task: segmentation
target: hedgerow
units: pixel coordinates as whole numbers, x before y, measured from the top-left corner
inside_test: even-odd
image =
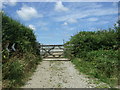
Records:
[[[33,30],[20,23],[20,22],[15,20],[3,13],[2,14],[2,48],[3,46],[2,51],[2,71],[3,87],[7,88],[10,87],[18,87],[24,84],[26,79],[27,79],[30,73],[35,69],[37,65],[41,60],[39,53],[38,42],[36,42],[36,38],[34,34]],[[14,51],[12,48],[13,44],[15,44],[14,48],[16,49]]]
[[[113,29],[109,28],[108,30],[101,30],[92,32],[88,31],[82,31],[71,37],[70,41],[66,42],[65,44],[66,52],[65,50],[66,57],[71,58],[72,61],[76,66],[79,70],[85,73],[89,73],[88,74],[100,79],[101,80],[107,83],[112,86],[119,84],[117,80],[118,80],[119,67],[119,63],[118,59],[119,59],[118,55],[119,45],[119,35],[120,27],[116,27],[116,25]],[[77,58],[79,59],[74,59]]]

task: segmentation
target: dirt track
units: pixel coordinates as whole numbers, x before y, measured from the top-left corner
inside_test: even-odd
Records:
[[[69,61],[42,61],[40,65],[38,65],[38,67],[35,73],[34,74],[26,84],[23,88],[93,88],[97,86],[98,85],[92,84],[91,84],[90,80],[82,74],[79,74],[79,73],[75,68],[73,64]]]

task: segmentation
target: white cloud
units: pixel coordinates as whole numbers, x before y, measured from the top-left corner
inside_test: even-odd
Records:
[[[63,25],[66,26],[69,24],[66,22],[64,22]]]
[[[16,11],[19,17],[25,20],[29,20],[33,18],[43,17],[43,15],[42,14],[38,14],[37,10],[35,8],[26,6],[27,5],[23,5],[23,7],[21,9]]]
[[[7,6],[5,5],[14,6],[17,4],[17,0],[0,0],[0,11],[4,8]]]
[[[71,18],[66,21],[69,23],[77,23],[77,20],[73,18]]]
[[[35,26],[30,24],[28,27],[33,30],[36,30]]]
[[[72,14],[62,16],[60,17],[55,18],[56,21],[66,21],[70,19],[70,18],[77,19],[83,18],[87,16],[87,15],[80,13],[70,13]]]
[[[57,1],[55,6],[55,10],[59,12],[64,11],[68,11],[69,9],[64,6],[61,1]]]
[[[71,18],[67,20],[61,25],[67,26],[68,24],[77,23],[77,20],[72,18]]]
[[[104,6],[101,4],[99,4],[96,2],[92,3],[83,3],[78,7],[80,8],[83,9],[89,9],[100,8]],[[77,6],[75,4],[74,8],[75,6],[77,7],[79,6]],[[78,2],[78,4],[79,4],[79,3]]]
[[[91,17],[96,16],[102,16],[107,15],[118,14],[118,11],[113,8],[105,9],[101,9],[103,8],[99,9],[92,9],[84,10],[80,10],[79,12],[68,14],[70,15],[65,15],[60,17],[54,18],[56,22],[57,20],[58,22],[61,21],[66,21],[70,19],[70,18],[75,19],[80,19],[88,17],[89,17],[93,16]]]
[[[86,20],[91,21],[97,21],[99,19],[97,18],[89,18]]]
[[[2,8],[5,8],[7,6],[5,5],[14,6],[17,4],[17,0],[2,0],[1,2],[0,0],[0,4],[2,1]]]
[[[13,6],[15,6],[17,4],[17,0],[9,0],[8,3],[8,5]]]

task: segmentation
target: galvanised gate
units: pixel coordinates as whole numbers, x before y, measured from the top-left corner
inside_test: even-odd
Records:
[[[40,49],[40,55],[44,58],[60,58],[64,57],[64,45],[39,45]]]

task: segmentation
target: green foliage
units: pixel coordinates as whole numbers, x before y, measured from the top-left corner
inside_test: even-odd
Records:
[[[24,85],[25,81],[25,79],[27,79],[30,73],[34,71],[36,67],[39,63],[41,60],[41,58],[37,56],[33,55],[35,54],[29,53],[25,53],[22,58],[18,58],[17,56],[13,57],[10,58],[7,62],[3,64],[2,70],[3,74],[2,72],[3,83],[3,87],[8,87],[6,88],[14,87],[18,87],[22,85]]]
[[[37,45],[36,40],[36,38],[33,32],[34,31],[29,28],[19,23],[19,22],[12,19],[4,14],[2,16],[2,37],[3,49],[5,49],[5,47],[9,42],[9,45],[12,45],[14,42],[16,45],[16,47],[19,52],[20,53],[24,53],[28,51],[33,52],[33,51],[36,52],[35,49],[36,51],[36,43]]]
[[[92,51],[88,53],[87,53],[86,57],[85,57],[82,59],[72,59],[72,61],[79,70],[80,71],[99,79],[104,82],[109,84],[112,87],[118,85],[118,65],[119,67],[118,62],[118,51],[110,50],[99,50],[97,51]]]
[[[29,28],[21,24],[17,21],[14,20],[3,13],[2,14],[2,47],[3,45],[2,52],[2,73],[3,87],[6,88],[14,87],[18,87],[24,84],[25,81],[28,77],[31,72],[33,72],[33,71],[41,60],[38,50],[39,48],[37,47],[38,43],[36,42],[36,38],[32,30]],[[11,47],[13,44],[14,43],[15,43],[15,47],[16,51],[12,51],[8,52],[6,49],[7,46],[10,46],[7,48],[11,49]]]
[[[7,74],[9,75],[6,75],[6,79],[7,78],[11,80],[20,79],[23,75],[23,65],[19,63],[18,59],[17,61],[11,63],[9,67],[9,72]]]
[[[87,54],[84,60],[87,62],[89,62],[96,68],[99,73],[99,75],[103,76],[101,75],[103,75],[107,78],[109,78],[116,77],[117,79],[118,67],[118,51],[110,50],[101,50],[97,51],[92,51],[88,53]]]
[[[111,87],[113,86],[117,86],[115,85],[120,84],[118,81],[119,77],[119,73],[120,69],[118,60],[119,58],[118,54],[119,44],[119,37],[120,27],[116,27],[115,25],[114,29],[104,30],[92,32],[83,31],[71,37],[70,42],[69,40],[66,44],[65,42],[66,47],[65,45],[66,50],[65,51],[66,57],[71,58],[72,61],[75,65],[80,71],[92,76],[93,76],[99,79],[104,82],[108,83]],[[80,57],[82,59],[79,59]],[[77,57],[78,59],[76,59]]]
[[[117,50],[118,48],[118,44],[119,46],[118,41],[118,35],[116,29],[111,29],[107,31],[108,30],[106,30],[94,32],[80,32],[74,36],[72,36],[70,41],[65,44],[70,44],[74,45],[70,47],[70,48],[72,52],[70,53],[73,53],[73,56],[78,57],[84,57],[86,56],[86,52],[88,52],[94,50],[102,50],[100,49],[107,50],[112,49]]]

